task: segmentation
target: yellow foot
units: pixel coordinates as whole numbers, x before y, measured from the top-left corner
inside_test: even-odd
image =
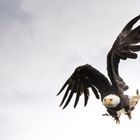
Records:
[[[132,117],[131,112],[127,112],[126,111],[125,116],[126,114],[131,121]]]
[[[120,124],[120,121],[118,117],[113,120],[116,121],[116,124]]]
[[[127,112],[127,115],[130,120],[132,119],[131,112]]]

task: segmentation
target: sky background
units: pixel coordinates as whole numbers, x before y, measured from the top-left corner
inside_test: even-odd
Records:
[[[115,140],[122,139],[136,139],[139,137],[140,109],[140,103],[138,105],[133,113],[133,117],[131,121],[125,116],[121,116],[121,125],[116,125],[111,117],[104,117],[100,114],[107,112],[102,105],[100,100],[96,100],[92,94],[91,94],[87,108],[83,107],[83,99],[82,97],[76,109],[73,109],[73,100],[67,108],[64,110],[58,107],[63,96],[56,97],[56,95],[64,83],[77,66],[88,63],[100,70],[103,74],[107,75],[106,68],[106,56],[118,34],[129,20],[140,14],[140,1],[138,0],[87,0],[0,0],[0,139],[3,140],[71,140],[79,139],[84,140],[89,140],[97,138],[107,140],[111,138]],[[136,89],[140,87],[139,76],[140,66],[140,58],[136,60],[123,61],[120,65],[121,75],[130,88],[125,94],[135,94]]]

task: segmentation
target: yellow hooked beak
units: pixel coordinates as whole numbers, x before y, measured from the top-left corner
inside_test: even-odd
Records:
[[[105,99],[104,98],[103,103],[106,107],[111,106],[112,106],[112,99]]]

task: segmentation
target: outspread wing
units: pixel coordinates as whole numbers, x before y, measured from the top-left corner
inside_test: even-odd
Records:
[[[74,106],[74,108],[76,107],[78,102],[81,95],[84,94],[84,100],[85,98],[84,106],[86,106],[89,98],[89,88],[91,88],[95,95],[98,100],[99,98],[98,90],[101,94],[101,96],[111,85],[107,78],[102,74],[90,65],[86,64],[87,65],[80,66],[76,68],[74,72],[70,77],[65,83],[57,95],[58,95],[67,87],[66,91],[60,105],[61,107],[64,104],[63,109],[68,105],[72,98],[75,93],[76,95]],[[63,103],[65,102],[65,104]]]
[[[137,44],[140,43],[140,25],[133,29],[132,28],[135,23],[140,19],[140,15],[130,21],[124,28],[117,38],[113,45],[113,46],[107,56],[107,66],[108,74],[113,85],[118,87],[122,89],[124,91],[128,89],[128,87],[123,80],[119,75],[118,69],[119,65],[120,59],[125,60],[128,58],[135,59],[137,58],[137,54],[134,52],[136,52],[140,51],[140,45]]]

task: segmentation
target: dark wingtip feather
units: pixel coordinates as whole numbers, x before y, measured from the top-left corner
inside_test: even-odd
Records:
[[[130,46],[129,50],[130,48],[130,52],[131,51],[135,52],[140,51],[140,45],[133,45],[135,46]]]
[[[74,105],[74,107],[75,109],[77,105],[80,97],[80,94],[78,93],[77,92],[76,97]]]
[[[64,84],[56,96],[60,95],[60,94],[65,88],[68,84],[69,82],[69,78]]]
[[[135,53],[133,53],[128,50],[129,51],[123,51],[119,53],[119,56],[124,58],[128,58],[135,59],[137,58],[137,54]]]
[[[60,108],[62,106],[65,100],[68,95],[68,91],[67,93],[65,93],[63,98],[59,106]]]
[[[77,83],[77,89],[76,98],[74,103],[74,107],[75,109],[77,105],[81,94],[80,95],[80,91],[81,85],[80,86],[81,83],[80,78]]]
[[[71,92],[64,106],[63,105],[63,109],[65,109],[69,103],[73,95],[73,90],[71,90]]]
[[[84,90],[84,100],[85,98],[84,106],[86,106],[88,102],[89,96],[89,91],[87,87],[85,85]]]
[[[68,95],[71,85],[68,86],[66,91],[60,104],[59,107],[62,106]]]
[[[136,22],[140,19],[140,15],[138,15],[138,16],[134,18],[126,25],[122,31],[123,32],[128,31],[126,30],[131,30],[131,29]]]
[[[97,90],[96,89],[92,84],[91,87],[91,88],[94,93],[96,98],[99,99],[100,99],[100,97]]]
[[[85,96],[85,100],[84,105],[86,108],[86,106],[88,102],[89,97],[85,94],[84,93]]]

